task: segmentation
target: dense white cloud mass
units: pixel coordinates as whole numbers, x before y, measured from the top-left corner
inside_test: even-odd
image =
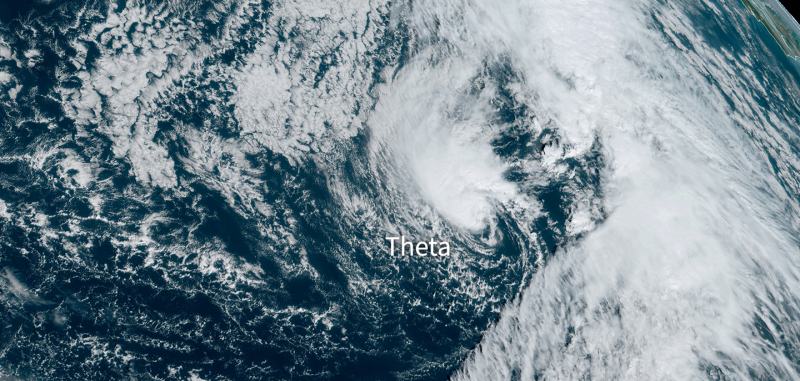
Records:
[[[758,375],[779,379],[800,377],[781,345],[796,345],[800,254],[797,244],[797,162],[789,145],[797,136],[792,117],[763,109],[759,97],[781,102],[780,95],[767,95],[753,73],[746,50],[737,57],[720,55],[690,22],[691,5],[642,2],[516,1],[454,2],[417,5],[411,17],[417,18],[421,29],[445,41],[458,57],[442,66],[478,70],[473,56],[509,55],[522,75],[521,92],[532,92],[531,105],[556,124],[567,148],[562,155],[579,155],[591,148],[594,137],[599,135],[607,162],[602,170],[607,218],[597,229],[561,250],[534,277],[526,291],[506,308],[455,377],[460,380],[513,379],[695,379],[723,373],[742,379]],[[743,7],[727,3],[725,11],[743,19]],[[774,172],[763,151],[770,152],[776,163]],[[796,83],[789,79],[787,91],[797,95]],[[417,93],[436,92],[441,88],[434,85]],[[785,344],[774,344],[778,335]]]
[[[243,154],[263,147],[286,156],[291,162],[330,151],[366,127],[370,132],[370,154],[376,176],[419,197],[449,223],[470,233],[493,228],[497,205],[522,211],[523,221],[541,217],[541,203],[505,177],[511,163],[495,154],[492,144],[504,126],[497,122],[495,99],[501,90],[528,109],[529,127],[536,134],[553,127],[558,144],[541,147],[541,157],[516,163],[547,182],[568,172],[563,161],[588,155],[600,141],[605,162],[601,169],[604,198],[579,193],[564,234],[585,237],[561,249],[534,277],[526,291],[506,309],[458,374],[459,379],[545,376],[559,378],[693,378],[718,368],[745,378],[750,371],[780,378],[797,376],[780,351],[750,332],[757,323],[789,332],[797,304],[797,219],[797,160],[782,133],[793,135],[790,118],[759,106],[758,97],[783,100],[763,90],[745,51],[737,55],[708,45],[689,21],[690,6],[639,1],[520,1],[429,2],[395,8],[393,17],[409,21],[418,49],[409,63],[381,75],[385,83],[370,91],[375,69],[366,57],[389,27],[375,16],[389,12],[385,3],[351,2],[340,4],[280,3],[259,47],[239,66],[221,74],[235,84],[234,112],[241,129],[239,142],[181,129],[190,149],[183,165],[197,174],[217,174],[216,186],[230,199],[257,200],[263,213],[270,213],[258,194],[259,180],[249,179]],[[167,188],[177,185],[172,160],[154,138],[153,102],[215,50],[175,19],[143,8],[129,8],[94,27],[88,38],[108,47],[93,69],[86,68],[84,86],[70,94],[72,115],[83,124],[97,123],[113,141],[116,155],[129,157],[138,180]],[[502,64],[512,68],[514,80],[500,85],[486,82],[475,92],[476,79],[486,76],[487,67]],[[742,17],[742,8],[726,3],[724,11]],[[218,164],[225,153],[234,158],[226,167]],[[595,221],[603,218],[598,201],[609,214],[598,228]],[[773,172],[764,152],[778,158]],[[720,12],[719,5],[705,3],[706,10]],[[376,98],[374,112],[363,111]],[[124,33],[136,23],[132,38]],[[376,175],[388,167],[388,178]]]
[[[381,22],[380,17],[387,12],[385,1],[352,1],[337,3],[321,3],[310,1],[279,3],[266,37],[233,80],[237,87],[236,104],[236,116],[240,123],[243,133],[266,147],[291,157],[296,157],[306,152],[329,152],[337,141],[355,136],[363,125],[364,117],[362,108],[372,102],[368,94],[375,68],[367,53],[375,50],[379,38],[388,26]],[[301,37],[291,39],[290,33]]]
[[[119,326],[170,337],[189,337],[180,350],[213,352],[225,361],[247,351],[258,352],[224,377],[322,379],[345,369],[374,378],[426,379],[452,374],[455,380],[628,379],[800,379],[800,155],[798,75],[738,1],[570,0],[298,1],[122,2],[76,10],[74,25],[44,26],[34,18],[18,22],[32,37],[0,37],[0,103],[5,131],[0,137],[0,223],[19,229],[0,238],[20,260],[43,251],[40,267],[109,284],[107,298],[127,294],[121,287],[208,300],[208,331],[180,320],[206,311],[169,314],[132,297],[127,311],[109,313],[105,300],[90,306],[95,315],[121,316]],[[0,302],[17,309],[27,303],[43,310],[65,302],[59,277],[19,275],[14,265],[0,269]],[[152,359],[131,349],[150,339],[132,339],[117,353],[108,349],[118,336],[70,338],[71,328],[53,347],[88,347],[85,364]],[[424,262],[388,256],[385,236],[452,242],[453,255]],[[166,369],[140,371],[149,377],[212,377],[224,367],[184,359],[181,351]],[[398,358],[392,368],[372,370],[363,363]],[[67,327],[69,319],[56,310],[49,319]],[[282,360],[258,357],[262,352],[286,355]],[[190,341],[208,333],[210,343]],[[52,41],[39,35],[54,30]]]
[[[394,82],[380,89],[381,97],[370,120],[370,126],[373,133],[372,152],[376,161],[385,160],[408,171],[408,180],[412,180],[425,199],[445,218],[457,226],[472,231],[481,231],[494,213],[491,201],[508,202],[516,197],[517,187],[503,178],[506,165],[493,153],[490,141],[497,129],[487,120],[492,112],[487,101],[493,89],[488,89],[473,99],[464,99],[463,92],[470,79],[477,74],[476,61],[463,68],[461,60],[442,63],[434,69],[417,64],[405,68]],[[396,173],[393,181],[402,182],[404,178],[402,173]],[[454,119],[452,112],[464,112]]]

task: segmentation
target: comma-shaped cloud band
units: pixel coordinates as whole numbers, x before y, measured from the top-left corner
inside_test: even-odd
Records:
[[[415,244],[411,241],[405,241],[404,235],[399,237],[386,237],[386,239],[390,241],[390,255],[395,257],[395,241],[400,240],[400,256],[406,256],[406,249],[407,247],[410,255],[415,255],[423,257],[428,255],[428,250],[430,250],[430,255],[435,257],[438,256],[443,256],[450,257],[450,248],[448,242],[436,242],[433,238],[428,242],[422,241]],[[434,249],[438,245],[438,251],[434,252]]]

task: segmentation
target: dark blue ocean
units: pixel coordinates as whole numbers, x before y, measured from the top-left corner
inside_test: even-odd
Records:
[[[485,23],[527,28],[497,16],[520,4],[393,2],[139,2],[121,1],[3,2],[0,11],[0,380],[441,380],[468,375],[487,356],[514,366],[488,379],[611,379],[624,373],[602,372],[597,368],[630,368],[630,353],[659,353],[645,334],[662,333],[655,317],[646,330],[632,323],[681,298],[628,297],[624,290],[661,275],[630,279],[619,269],[615,289],[597,309],[583,294],[605,289],[588,275],[572,295],[547,297],[554,285],[538,281],[552,261],[568,260],[580,246],[593,247],[607,220],[624,212],[626,186],[611,171],[641,165],[620,153],[615,125],[628,125],[665,164],[693,148],[709,134],[669,133],[673,122],[651,122],[672,113],[718,133],[729,149],[705,162],[728,180],[740,204],[713,193],[718,183],[690,167],[664,184],[698,176],[698,193],[744,210],[751,200],[779,200],[747,215],[779,222],[764,229],[789,236],[797,232],[798,87],[800,70],[738,0],[670,3],[629,1],[601,9],[601,1],[588,1],[587,17],[598,21],[618,14],[623,49],[570,44],[541,48],[555,59],[547,64],[515,44],[546,45],[569,33],[540,34],[535,21],[523,39],[498,42],[505,31]],[[760,313],[746,316],[758,342],[727,351],[721,330],[696,336],[720,338],[713,358],[701,343],[685,344],[700,360],[665,364],[661,370],[687,364],[709,380],[791,379],[800,375],[800,338],[791,275],[772,275],[769,265],[793,269],[795,261],[768,260],[753,254],[755,271],[733,269],[776,285],[770,297],[751,291]],[[606,70],[594,77],[555,64],[570,51],[590,58],[595,48],[625,64],[643,84]],[[452,257],[391,257],[388,252],[387,235],[451,242]],[[602,90],[605,102],[621,102],[613,117],[556,102],[563,93]],[[748,73],[720,66],[690,75],[682,71],[709,57],[729,57],[729,63],[748,61]],[[738,154],[762,164],[770,181],[737,176]],[[631,222],[628,238],[648,240],[644,226],[665,234],[672,228]],[[560,275],[565,290],[583,274],[578,260]],[[587,333],[613,315],[620,333]],[[714,325],[675,317],[679,333]],[[624,95],[642,88],[664,90],[664,100]],[[520,317],[548,316],[546,305],[565,313],[553,315],[554,327]],[[794,258],[788,250],[742,243],[742,247]],[[550,8],[533,1],[518,14],[546,15]],[[740,327],[726,318],[731,306],[716,311],[721,327]],[[603,337],[618,344],[615,350],[588,344]],[[649,38],[664,52],[664,62],[652,58]],[[682,298],[712,294],[702,283]],[[703,212],[733,222],[723,207]],[[748,197],[749,185],[770,194],[762,199]],[[633,275],[643,259],[622,263]],[[514,328],[501,332],[504,319],[517,319]],[[601,246],[594,252],[615,253],[619,246]],[[547,371],[549,362],[575,373]],[[538,340],[550,331],[558,345]],[[681,380],[687,373],[653,373]],[[666,201],[647,210],[659,216]],[[628,109],[642,124],[626,122]],[[687,30],[672,22],[679,12]]]

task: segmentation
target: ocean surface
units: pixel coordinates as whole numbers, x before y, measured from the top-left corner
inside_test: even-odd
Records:
[[[44,1],[0,3],[0,380],[710,380],[800,380],[800,68],[740,1],[563,0],[135,1]],[[450,242],[451,257],[390,256],[387,235]]]

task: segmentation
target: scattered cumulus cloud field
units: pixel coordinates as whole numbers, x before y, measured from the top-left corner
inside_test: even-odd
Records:
[[[448,375],[457,380],[607,379],[611,380],[800,379],[800,73],[739,1],[467,0],[357,1],[221,2],[201,17],[174,4],[117,3],[100,10],[85,6],[73,25],[55,25],[60,41],[21,42],[0,29],[0,100],[5,118],[0,169],[19,165],[27,174],[0,184],[0,224],[32,236],[19,256],[43,252],[42,268],[69,269],[85,277],[207,298],[224,330],[172,331],[153,322],[169,313],[120,308],[122,326],[190,338],[204,333],[233,339],[207,344],[224,359],[253,346],[288,354],[283,365],[254,355],[218,377],[335,378],[373,357],[398,361],[361,378],[423,379]],[[60,292],[58,276],[26,276],[23,270],[7,263],[0,270],[0,303],[20,320],[33,307],[68,336],[76,321],[106,308],[101,303],[72,308],[87,290]],[[154,377],[213,380],[217,368],[177,361],[161,371],[135,367],[153,359],[133,350],[108,347],[114,338],[77,332],[74,337],[54,339],[53,348],[87,347],[86,370],[103,361]],[[392,235],[451,241],[451,258],[421,261],[389,258],[384,237]],[[66,202],[62,212],[24,197],[46,188]],[[84,254],[100,247],[113,247],[113,258],[103,263]],[[0,351],[0,378],[21,376]],[[38,70],[49,73],[51,87],[23,80]],[[33,31],[45,30],[34,20],[15,21]],[[45,99],[57,106],[26,110]],[[3,247],[23,246],[3,237]],[[57,370],[72,360],[53,362]],[[407,325],[410,314],[423,319]]]

